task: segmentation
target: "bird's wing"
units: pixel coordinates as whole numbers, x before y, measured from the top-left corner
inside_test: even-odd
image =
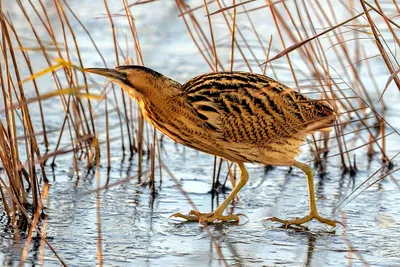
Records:
[[[194,78],[183,85],[183,91],[187,99],[191,104],[198,115],[210,129],[214,130],[218,137],[231,142],[261,144],[269,143],[275,140],[292,138],[299,133],[306,134],[326,127],[334,119],[334,111],[329,105],[322,101],[312,100],[296,92],[282,84],[266,76],[256,74],[237,72],[221,72],[201,75]]]

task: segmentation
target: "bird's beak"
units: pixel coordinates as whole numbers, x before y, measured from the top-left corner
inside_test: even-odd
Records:
[[[120,81],[125,83],[127,81],[127,77],[126,73],[122,72],[120,72],[114,69],[102,68],[86,68],[85,67],[84,72],[88,72],[104,76],[114,81]]]

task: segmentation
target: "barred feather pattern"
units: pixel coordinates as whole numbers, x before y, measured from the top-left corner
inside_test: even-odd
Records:
[[[218,72],[201,75],[194,78],[182,85],[180,93],[165,101],[170,108],[165,112],[151,102],[143,102],[142,106],[146,117],[154,126],[174,140],[187,146],[237,162],[252,162],[275,165],[291,165],[295,162],[294,158],[299,152],[299,146],[305,139],[306,135],[318,130],[325,129],[337,119],[333,108],[325,101],[315,101],[264,75],[242,72]]]

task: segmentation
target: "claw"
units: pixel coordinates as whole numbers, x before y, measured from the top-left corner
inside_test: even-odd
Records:
[[[173,217],[180,218],[182,218],[188,221],[198,221],[198,220],[197,216],[195,216],[188,214],[190,215],[185,215],[181,213],[178,212],[173,214],[169,217],[169,219]]]
[[[174,217],[186,219],[188,221],[197,221],[201,223],[212,223],[220,221],[227,222],[234,221],[238,222],[239,220],[239,216],[234,214],[224,215],[221,214],[217,212],[205,213],[201,213],[197,211],[193,210],[191,210],[188,215],[184,215],[180,213],[176,213],[171,215],[169,218]]]
[[[285,227],[286,228],[292,225],[296,225],[298,226],[307,222],[312,221],[310,220],[315,219],[318,221],[322,223],[327,224],[335,228],[337,223],[342,225],[344,227],[343,223],[340,222],[335,220],[331,220],[324,218],[317,214],[315,214],[309,213],[309,214],[301,218],[297,218],[292,220],[283,220],[276,217],[267,218],[265,221],[270,221],[282,223]]]

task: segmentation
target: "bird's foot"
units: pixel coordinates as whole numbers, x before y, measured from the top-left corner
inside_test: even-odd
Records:
[[[276,217],[267,218],[266,221],[270,220],[270,221],[282,223],[285,227],[286,228],[292,225],[300,225],[310,221],[313,219],[315,219],[320,222],[326,224],[331,225],[329,226],[336,227],[337,222],[338,223],[342,225],[344,225],[342,223],[334,220],[330,220],[322,217],[317,213],[310,213],[302,218],[298,218],[290,220],[283,220]]]
[[[201,213],[197,211],[193,210],[189,211],[189,215],[185,215],[180,213],[176,213],[170,216],[170,218],[173,217],[181,218],[185,219],[189,221],[197,221],[201,223],[211,223],[223,221],[224,222],[229,222],[233,221],[235,222],[239,222],[239,216],[234,214],[224,215],[220,212],[216,211],[209,213]]]

